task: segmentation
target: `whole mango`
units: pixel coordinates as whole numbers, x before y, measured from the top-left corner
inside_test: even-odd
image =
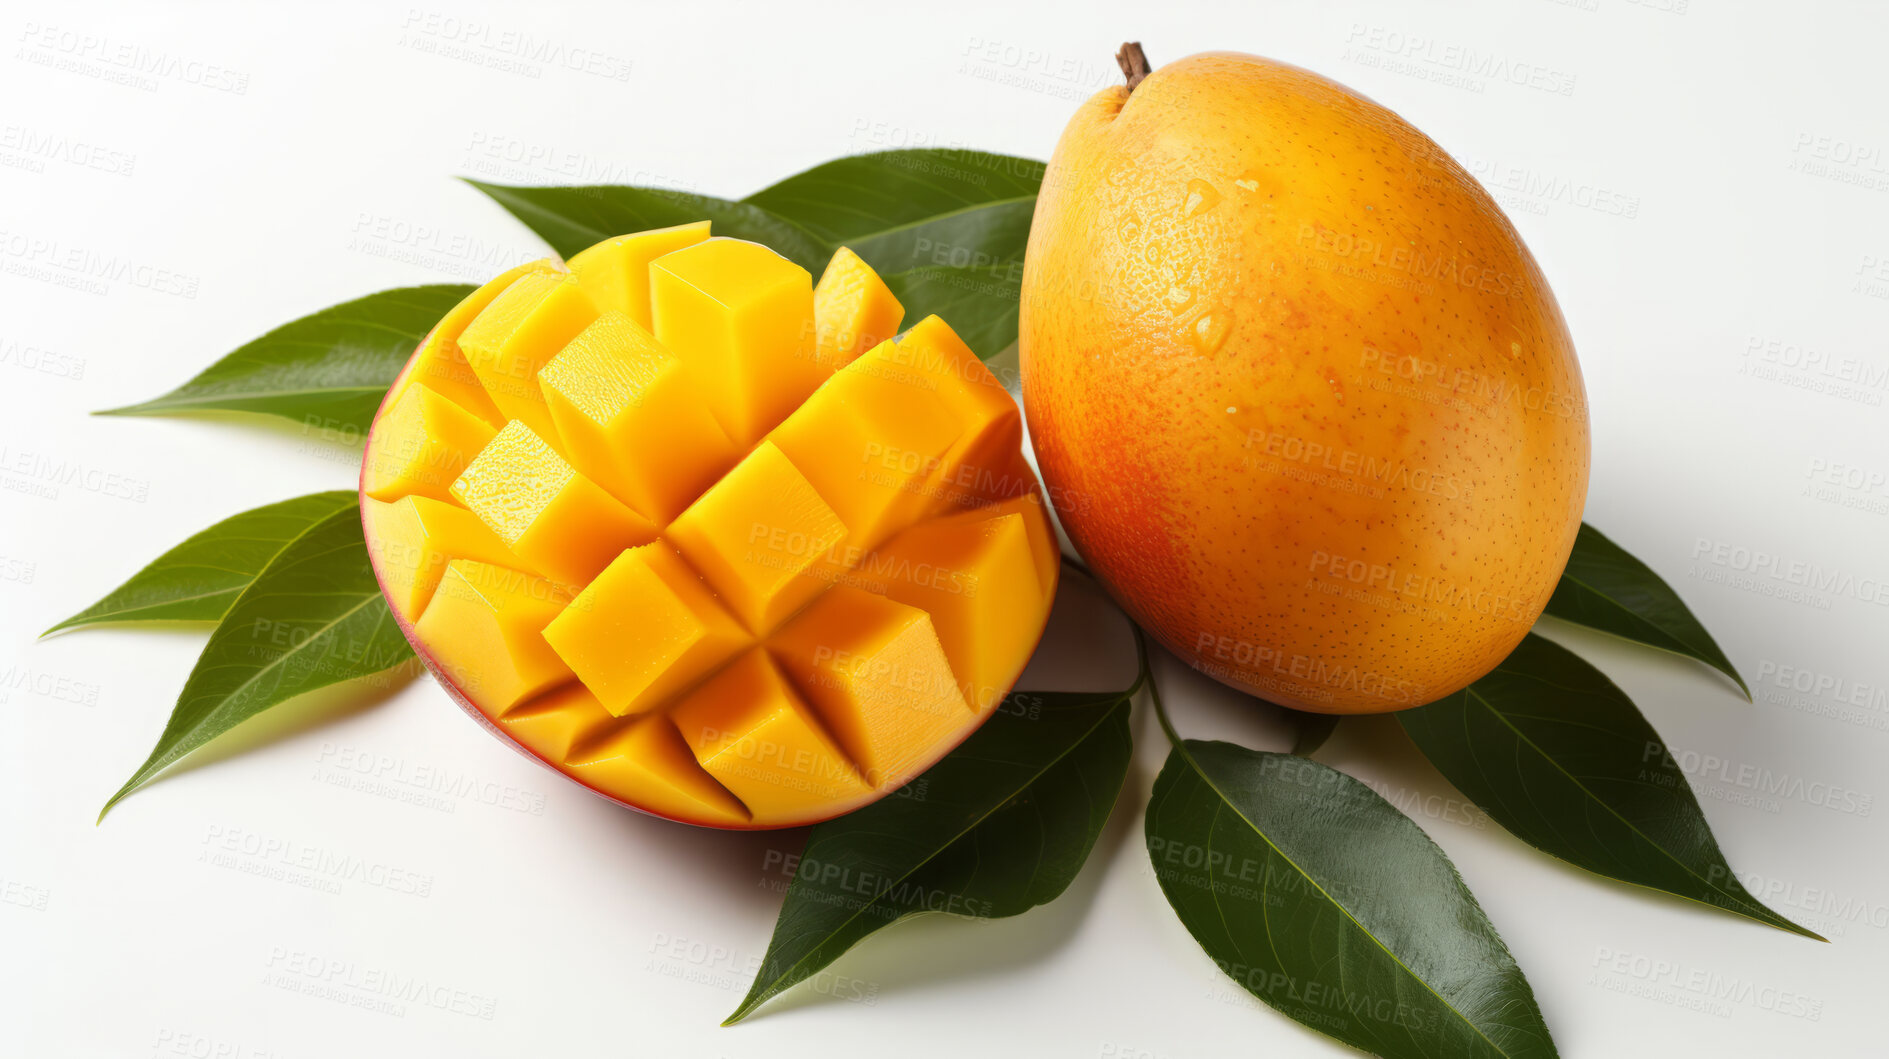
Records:
[[[1041,471],[1072,544],[1125,609],[1174,653],[1221,681],[1286,706],[1328,713],[1376,713],[1421,705],[1458,690],[1488,672],[1515,647],[1542,611],[1566,562],[1582,518],[1589,466],[1588,408],[1571,336],[1540,268],[1489,193],[1437,144],[1387,108],[1312,72],[1255,56],[1210,52],[1162,67],[1096,94],[1071,120],[1046,171],[1023,274],[1020,345],[1024,403]]]

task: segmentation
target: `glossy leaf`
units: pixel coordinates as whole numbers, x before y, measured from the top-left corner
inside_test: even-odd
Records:
[[[177,389],[152,400],[99,413],[110,415],[156,415],[203,411],[236,411],[267,414],[318,427],[327,436],[366,432],[385,393],[427,332],[473,288],[462,285],[435,285],[389,290],[337,305],[280,327],[232,352]]]
[[[981,358],[990,359],[1017,340],[1022,267],[1020,262],[981,268],[924,267],[883,276],[889,288],[906,308],[906,319],[912,323],[930,314],[940,315]]]
[[[1717,846],[1687,779],[1659,736],[1628,697],[1596,668],[1550,641],[1532,634],[1494,671],[1466,689],[1436,703],[1396,714],[1403,726],[1442,774],[1499,823],[1531,845],[1595,873],[1678,895],[1810,937],[1818,936],[1764,907],[1740,883]]]
[[[1550,1057],[1557,1054],[1532,992],[1516,963],[1445,855],[1417,825],[1364,785],[1322,764],[1292,755],[1251,751],[1231,744],[1190,740],[1177,744],[1157,778],[1146,818],[1147,843],[1159,885],[1187,929],[1226,974],[1262,1001],[1301,1023],[1361,1049],[1386,1057]]]
[[[925,267],[972,269],[1022,262],[1036,202],[1034,196],[965,208],[844,241],[846,245],[882,275]]]
[[[470,185],[487,194],[553,247],[560,256],[570,257],[604,239],[653,228],[665,227],[706,219],[711,222],[713,234],[760,242],[807,269],[817,278],[831,254],[831,247],[799,226],[756,205],[668,189],[618,185],[545,187],[507,186],[467,180]]]
[[[112,622],[187,621],[212,622],[220,620],[239,595],[284,548],[317,521],[340,510],[356,508],[358,495],[348,491],[318,493],[256,508],[225,519],[172,548],[94,604],[50,628],[47,633],[80,626]]]
[[[984,727],[902,791],[812,830],[752,988],[726,1023],[742,1020],[771,997],[818,972],[867,935],[909,916],[938,910],[983,918],[1012,916],[1054,899],[1070,884],[1092,849],[1122,786],[1132,745],[1127,720],[1133,690],[1112,694],[1018,693],[1008,696]]]
[[[313,523],[282,550],[235,602],[207,643],[177,702],[172,715],[149,758],[105,805],[100,815],[177,760],[248,719],[295,696],[341,682],[385,672],[413,656],[384,599],[369,563],[359,516],[350,506]]]
[[[1672,588],[1651,569],[1585,522],[1580,528],[1569,562],[1545,610],[1548,615],[1657,648],[1690,657],[1724,673],[1750,698],[1749,688],[1717,644]]]
[[[850,155],[820,165],[779,182],[747,198],[747,202],[793,221],[826,242],[837,244],[979,205],[1036,196],[1046,167],[1044,163],[1017,157],[960,149],[908,149]]]

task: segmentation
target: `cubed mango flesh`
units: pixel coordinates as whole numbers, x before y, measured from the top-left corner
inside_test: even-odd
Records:
[[[755,641],[682,558],[665,542],[625,550],[598,575],[544,631],[545,638],[610,712],[619,716],[650,710],[692,685]]]
[[[459,338],[459,346],[476,377],[506,420],[522,420],[543,438],[556,437],[537,377],[540,368],[599,315],[597,307],[573,275],[556,272],[531,272],[519,277],[501,293],[469,324]]]
[[[601,310],[621,312],[647,331],[652,325],[649,274],[649,266],[655,259],[710,238],[710,222],[700,221],[605,240],[576,255],[569,263],[570,269]]]
[[[768,440],[794,463],[845,524],[851,546],[865,550],[881,542],[892,527],[907,524],[927,505],[921,490],[957,440],[964,425],[934,393],[867,369],[873,362],[864,359],[834,375],[773,431]]]
[[[814,311],[817,357],[831,370],[839,369],[867,350],[895,336],[905,311],[881,277],[851,250],[842,246],[833,256],[814,289]]]
[[[819,361],[814,340],[812,287],[809,272],[760,244],[728,238],[712,238],[656,259],[650,268],[653,328],[656,338],[686,362],[707,391],[707,399],[724,429],[737,444],[751,446],[811,393],[828,374]]]
[[[702,766],[743,803],[787,815],[868,798],[873,789],[836,744],[766,651],[756,650],[744,654],[676,706],[671,717]]]
[[[519,704],[574,678],[574,674],[542,637],[543,628],[564,609],[570,598],[566,590],[550,581],[519,570],[457,558],[448,563],[441,580],[412,632],[429,653],[439,673],[490,716],[501,716]]]
[[[923,610],[843,584],[825,593],[770,640],[770,648],[870,783],[878,785],[890,777],[908,775],[911,763],[964,726],[971,712],[929,617]]]
[[[903,311],[881,280],[850,251],[834,256],[815,295],[806,271],[757,244],[710,238],[706,222],[608,240],[574,257],[570,273],[550,261],[522,267],[478,289],[434,328],[378,414],[364,457],[362,515],[371,559],[399,626],[459,700],[543,763],[605,795],[657,815],[721,828],[806,825],[858,807],[909,782],[979,725],[1022,670],[1047,618],[1060,560],[1039,489],[1020,451],[1020,419],[1010,395],[935,316],[892,341]]]
[[[772,442],[764,442],[669,525],[666,533],[756,636],[764,635],[831,584],[817,576],[823,559],[843,546],[847,532],[845,524],[800,471]]]
[[[670,520],[737,461],[741,455],[717,423],[682,364],[643,327],[621,312],[606,312],[555,355],[539,373],[539,381],[559,437],[574,466],[643,515],[661,524]]]
[[[486,392],[461,351],[458,341],[465,328],[504,290],[520,277],[529,273],[562,271],[554,259],[541,259],[511,269],[483,285],[455,306],[428,334],[396,388],[396,395],[408,385],[419,382],[490,423],[495,430],[503,425],[505,418]]]
[[[422,384],[409,386],[384,410],[376,424],[377,443],[363,461],[362,492],[376,499],[389,501],[413,494],[449,502],[451,485],[494,436],[494,426]]]
[[[537,572],[568,586],[584,586],[624,549],[654,539],[657,528],[581,474],[521,420],[513,420],[482,449],[451,486],[451,496],[478,517],[524,563]]]
[[[447,564],[455,558],[470,559],[500,566],[518,566],[518,560],[495,534],[472,513],[457,505],[414,493],[389,503],[368,498],[363,501],[363,521],[365,536],[377,569],[381,571],[382,587],[394,612],[409,624],[418,620],[444,574]]]

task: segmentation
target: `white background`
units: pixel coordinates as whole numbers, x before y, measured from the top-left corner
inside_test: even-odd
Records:
[[[0,1053],[27,1056],[835,1055],[1318,1056],[1348,1053],[1253,1001],[1216,973],[1163,903],[1139,837],[1141,810],[1165,746],[1140,709],[1137,759],[1111,826],[1068,895],[1023,917],[988,925],[932,918],[885,930],[842,959],[826,996],[803,988],[739,1029],[718,1029],[763,950],[800,834],[729,835],[646,820],[588,795],[483,734],[426,681],[373,702],[280,709],[92,823],[100,804],[147,754],[204,637],[195,631],[86,631],[35,643],[34,635],[210,521],[267,501],[352,484],[354,453],[290,425],[86,416],[165,391],[234,346],[292,317],[391,285],[480,279],[543,251],[535,238],[454,175],[516,183],[657,182],[733,197],[838,154],[902,146],[970,146],[1046,158],[1076,102],[1116,78],[1111,52],[1134,36],[1157,63],[1206,49],[1254,51],[1326,72],[1401,112],[1495,187],[1554,284],[1582,355],[1595,424],[1590,519],[1676,584],[1759,693],[1748,705],[1704,668],[1558,628],[1629,691],[1681,756],[1730,863],[1777,909],[1831,936],[1828,946],[1590,876],[1537,854],[1467,808],[1385,717],[1346,724],[1321,755],[1409,809],[1454,859],[1527,973],[1564,1055],[1877,1055],[1889,930],[1889,813],[1884,792],[1889,473],[1889,137],[1879,72],[1889,21],[1877,5],[1515,0],[1451,4],[1263,3],[841,5],[600,3],[585,11],[276,4],[257,15],[9,2],[0,31],[0,907]],[[1070,589],[1027,687],[1119,686],[1130,654],[1108,606]],[[1182,729],[1280,749],[1288,726],[1168,663],[1162,672]],[[420,976],[491,1017],[411,1003],[395,1014],[354,1007],[373,975]],[[361,857],[384,879],[315,889],[271,874],[300,857]],[[186,63],[122,81],[124,50]],[[1783,575],[1800,564],[1835,582],[1797,597]],[[542,46],[592,59],[590,70],[514,55]],[[1459,64],[1494,61],[1522,81],[1464,73]],[[1862,469],[1863,486],[1819,482],[1837,466]],[[1805,694],[1779,685],[1800,669],[1827,686]],[[351,789],[358,768],[381,773],[381,792]],[[101,280],[73,260],[134,265]],[[432,776],[467,790],[427,795]]]

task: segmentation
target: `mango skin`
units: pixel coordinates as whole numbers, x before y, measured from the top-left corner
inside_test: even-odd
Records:
[[[1581,521],[1590,463],[1586,396],[1569,331],[1541,270],[1490,195],[1434,142],[1386,108],[1314,73],[1255,56],[1209,52],[1158,68],[1132,92],[1114,86],[1089,99],[1067,127],[1044,178],[1027,250],[1021,297],[1020,350],[1024,404],[1041,472],[1071,542],[1119,603],[1169,650],[1219,681],[1291,708],[1338,714],[1387,712],[1432,702],[1482,677],[1512,650],[1540,614],[1565,564]]]

